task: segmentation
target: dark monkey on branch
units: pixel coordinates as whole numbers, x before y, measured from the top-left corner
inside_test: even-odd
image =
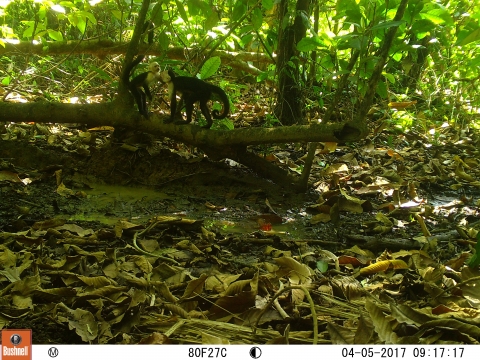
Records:
[[[123,81],[134,97],[138,107],[139,112],[146,118],[148,119],[148,110],[146,100],[147,96],[151,102],[152,97],[149,86],[153,81],[158,80],[160,69],[159,64],[155,62],[149,63],[148,71],[140,74],[130,80],[131,73],[135,66],[139,64],[144,59],[145,55],[138,55],[128,66],[124,73]],[[149,44],[153,44],[153,24],[149,21],[147,21],[144,28],[144,32],[148,30],[148,40]]]
[[[213,123],[207,103],[211,98],[213,93],[218,95],[223,105],[223,111],[221,115],[218,110],[212,110],[213,119],[222,119],[226,118],[229,112],[229,100],[227,95],[221,88],[194,77],[176,76],[172,70],[161,72],[158,76],[162,83],[168,84],[169,95],[170,99],[171,117],[165,123],[173,123],[177,105],[176,94],[178,93],[185,102],[187,116],[187,120],[177,122],[180,124],[187,124],[191,122],[193,107],[195,102],[200,102],[200,108],[202,113],[205,117],[207,124],[204,128],[210,128]]]

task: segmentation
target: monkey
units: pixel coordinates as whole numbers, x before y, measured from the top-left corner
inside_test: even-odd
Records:
[[[218,119],[222,119],[226,118],[229,112],[229,99],[224,90],[216,86],[194,77],[178,76],[171,70],[161,72],[158,77],[162,83],[168,84],[169,95],[171,103],[170,105],[171,111],[170,119],[166,120],[165,123],[170,123],[174,121],[177,105],[176,94],[179,93],[185,102],[187,118],[187,121],[182,120],[176,123],[183,124],[189,124],[192,118],[193,106],[195,102],[200,102],[200,109],[208,124],[203,127],[208,129],[213,125],[212,117],[208,108],[207,103],[211,98],[213,93],[218,95],[223,105],[223,111],[221,115],[217,109],[212,111],[213,118]]]
[[[143,60],[143,56],[138,56],[130,65],[128,70],[125,74],[124,82],[127,84],[130,91],[134,97],[138,107],[139,112],[146,118],[149,119],[148,110],[146,100],[146,96],[151,102],[152,98],[152,95],[149,88],[149,85],[156,80],[158,80],[160,70],[160,66],[157,62],[153,62],[149,64],[148,71],[140,74],[135,77],[130,81],[129,76],[130,70]],[[142,87],[144,91],[141,90]]]
[[[149,63],[148,71],[140,74],[130,80],[130,74],[134,68],[136,66],[144,59],[145,55],[138,55],[127,67],[124,71],[122,80],[134,97],[139,111],[144,117],[148,119],[148,110],[146,100],[147,96],[151,102],[152,96],[149,87],[151,83],[159,78],[160,68],[159,64],[155,62]],[[149,44],[153,44],[153,25],[151,21],[147,21],[144,26],[143,32],[145,33],[148,29],[148,40]],[[144,91],[141,90],[142,87]]]

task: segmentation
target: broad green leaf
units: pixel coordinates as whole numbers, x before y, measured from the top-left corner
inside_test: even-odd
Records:
[[[307,37],[300,40],[297,45],[297,50],[302,52],[306,52],[315,50],[320,47],[323,47],[324,45],[320,38],[318,36],[314,36],[307,38]]]
[[[159,26],[163,23],[163,14],[164,12],[162,8],[162,2],[158,2],[154,7],[152,10],[152,13],[150,18],[154,24],[158,27]]]
[[[199,2],[201,1],[195,0],[188,0],[187,3],[188,11],[191,17],[192,16],[197,16],[201,14],[201,7],[199,6]]]
[[[246,4],[245,5],[244,1],[236,1],[236,3],[235,3],[232,15],[232,21],[236,21],[240,19],[246,12],[247,11]]]
[[[321,273],[325,273],[328,269],[328,263],[326,261],[320,260],[316,263],[317,268]]]
[[[469,60],[466,66],[468,67],[466,68],[474,69],[478,66],[480,66],[480,54],[475,57]]]
[[[480,28],[477,28],[469,33],[469,34],[462,39],[458,39],[456,44],[455,45],[459,46],[463,46],[468,44],[472,42],[476,42],[480,40]]]
[[[435,25],[430,21],[425,19],[421,19],[414,22],[411,28],[411,30],[418,38],[418,34],[432,31],[435,27]]]
[[[63,36],[61,32],[53,30],[48,30],[48,34],[51,39],[58,41],[63,41]]]
[[[204,80],[212,76],[218,69],[221,63],[221,61],[220,57],[216,56],[211,58],[207,60],[200,71],[200,77],[203,81]]]
[[[33,33],[34,28],[32,27],[30,27],[26,29],[25,30],[22,35],[23,38],[31,38]]]
[[[300,16],[301,19],[303,24],[307,29],[311,28],[311,25],[310,20],[308,14],[304,11],[302,10],[297,12],[297,16]]]
[[[82,34],[85,33],[86,27],[86,19],[79,17],[76,25],[78,29],[79,29]]]
[[[234,124],[232,120],[228,119],[222,119],[216,121],[217,127],[224,128],[228,130],[233,130],[234,128]]]
[[[241,44],[242,48],[244,47],[252,41],[254,37],[254,35],[253,33],[249,33],[249,34],[242,37],[240,41],[240,46]]]
[[[383,77],[384,75],[385,77],[390,83],[395,84],[395,77],[391,74],[387,73],[383,73]]]
[[[251,16],[251,22],[255,30],[257,30],[261,28],[263,20],[263,15],[261,9],[257,7],[257,8],[254,9]]]
[[[403,58],[403,54],[399,52],[395,52],[392,56],[392,59],[398,62],[399,61]]]
[[[424,5],[425,4],[421,1],[414,2],[410,1],[408,5],[407,11],[405,14],[404,20],[408,22],[412,22],[418,15],[423,9]]]
[[[109,74],[103,70],[97,67],[92,67],[92,70],[98,73],[102,79],[111,81],[111,78]]]
[[[262,0],[262,8],[266,10],[269,10],[273,8],[274,2],[273,0]]]
[[[79,18],[79,17],[77,13],[71,13],[67,15],[69,21],[73,26],[77,26]]]
[[[39,20],[41,20],[45,19],[47,11],[46,7],[45,6],[41,6],[38,10],[37,12],[37,16]]]
[[[158,43],[160,46],[162,50],[167,50],[170,42],[170,37],[166,34],[163,31],[158,37]]]
[[[178,0],[175,0],[177,7],[178,10],[182,19],[185,21],[183,22],[188,22],[188,16],[185,10],[183,3]]]
[[[420,13],[423,14],[428,14],[432,16],[440,18],[444,21],[446,25],[453,25],[454,23],[453,19],[449,12],[446,8],[439,4],[436,4],[436,8],[425,12]]]
[[[118,10],[112,10],[112,13],[115,18],[120,21],[122,21],[122,12]]]
[[[3,86],[4,85],[5,86],[10,84],[11,80],[11,79],[8,75],[7,77],[3,78],[1,82]]]
[[[202,16],[206,18],[211,15],[212,11],[211,7],[204,1],[202,0],[188,0],[187,4],[188,6],[189,14],[192,16],[199,16],[204,15]]]
[[[97,24],[97,21],[93,13],[85,11],[80,11],[78,12],[82,18],[87,19],[93,24]]]
[[[60,1],[59,4],[60,5],[67,8],[75,8],[75,4],[69,1]]]
[[[442,18],[434,14],[428,13],[422,13],[421,15],[423,19],[425,19],[429,20],[436,25],[444,24],[445,22]]]
[[[359,38],[360,37],[356,34],[344,34],[346,35],[339,36],[334,39],[337,41],[337,47],[339,50],[343,50],[351,48],[360,49],[361,49],[362,45],[362,43]]]
[[[210,30],[215,26],[216,26],[219,21],[219,17],[217,13],[213,11],[212,11],[205,21],[205,30]]]
[[[5,44],[0,38],[0,46],[3,46],[5,49]]]
[[[404,21],[385,21],[385,22],[375,25],[370,29],[372,30],[387,29],[393,27],[397,27],[405,23]]]
[[[467,261],[467,265],[470,267],[476,267],[480,265],[480,232],[478,232],[476,237],[477,241],[475,248],[475,254]]]
[[[344,30],[347,30],[350,25],[353,25],[357,27],[362,30],[364,29],[364,19],[361,12],[357,9],[352,9],[354,10],[348,10],[344,13],[346,13],[346,20],[344,23]]]

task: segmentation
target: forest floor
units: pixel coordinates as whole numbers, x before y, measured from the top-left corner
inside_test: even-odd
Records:
[[[300,195],[257,176],[248,169],[232,161],[213,162],[192,148],[138,134],[123,134],[120,142],[109,129],[89,129],[20,124],[4,126],[0,132],[0,300],[0,328],[32,328],[34,344],[119,343],[226,343],[376,343],[393,334],[400,343],[478,343],[480,339],[480,270],[464,265],[474,252],[480,228],[479,134],[462,134],[461,138],[450,128],[434,140],[419,134],[386,134],[350,145],[320,144],[310,178],[312,185],[308,192]],[[306,146],[293,144],[285,146],[252,149],[294,174],[301,171]],[[390,323],[379,332],[379,324]]]

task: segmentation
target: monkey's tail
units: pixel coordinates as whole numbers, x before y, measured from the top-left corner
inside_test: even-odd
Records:
[[[123,81],[125,85],[129,86],[130,84],[130,75],[133,69],[144,59],[145,55],[138,55],[127,67],[123,73],[122,81]]]
[[[224,90],[219,87],[214,85],[210,85],[211,87],[212,92],[218,95],[223,105],[223,112],[220,114],[218,110],[216,110],[216,109],[212,111],[212,115],[214,119],[222,119],[226,118],[229,112],[229,108],[230,102],[229,104],[229,99]]]

